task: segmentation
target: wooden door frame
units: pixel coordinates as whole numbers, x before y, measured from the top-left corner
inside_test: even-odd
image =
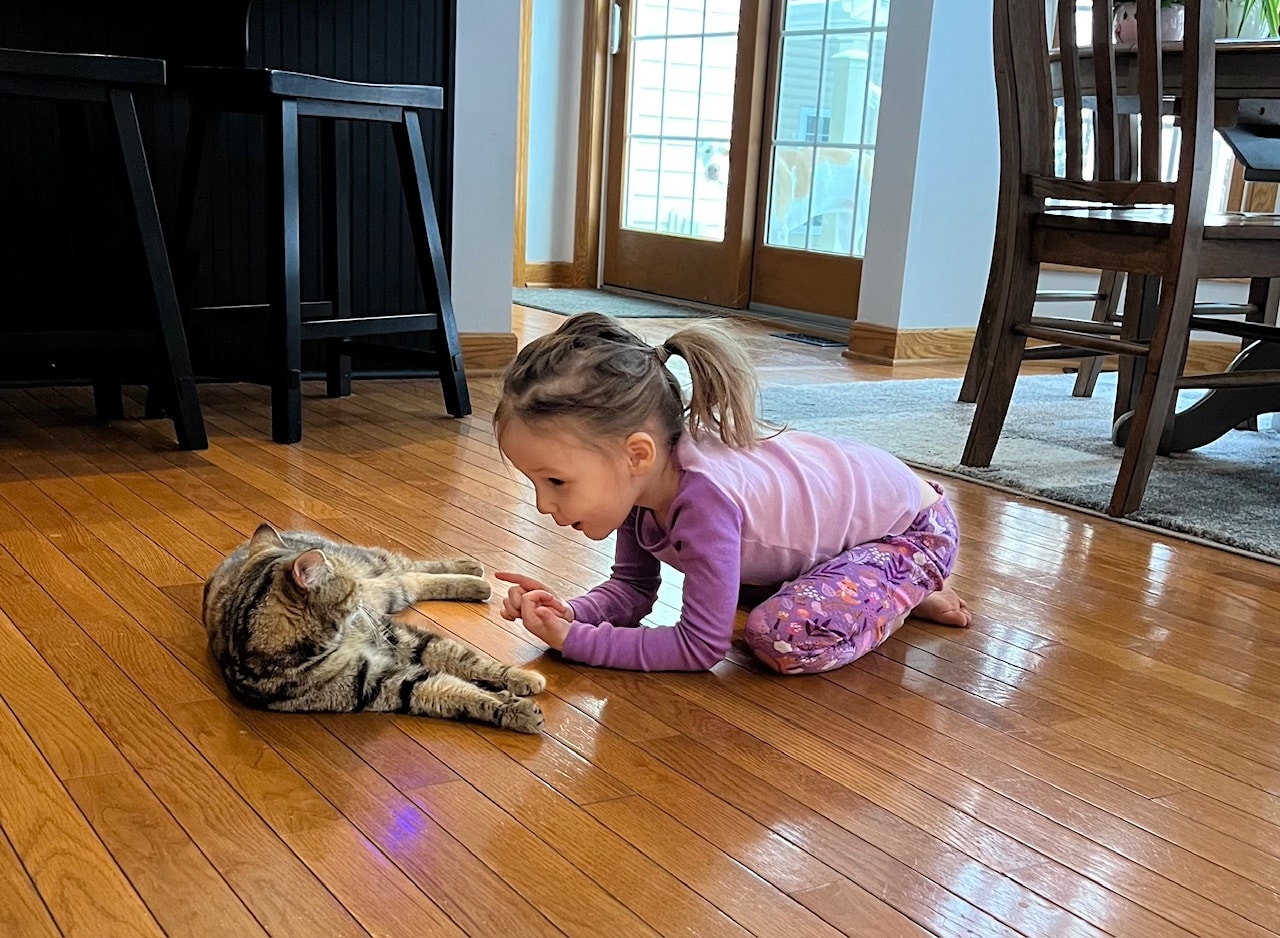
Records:
[[[520,0],[520,35],[518,61],[517,136],[513,254],[513,286],[597,287],[598,239],[604,148],[604,105],[607,90],[610,0],[586,0],[582,51],[574,230],[573,260],[529,263],[527,257],[530,110],[533,27],[533,0]]]
[[[585,0],[582,53],[577,162],[577,186],[575,194],[574,253],[570,281],[574,287],[595,288],[600,284],[600,254],[608,99],[611,54],[609,48],[612,0]]]

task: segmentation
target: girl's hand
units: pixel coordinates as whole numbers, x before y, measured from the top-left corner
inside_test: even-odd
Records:
[[[522,616],[524,628],[555,650],[562,650],[571,628],[571,622],[555,612],[550,605],[538,604],[534,598],[537,591],[531,591],[525,595],[525,610]]]
[[[525,609],[545,607],[568,624],[573,621],[573,609],[557,597],[543,584],[529,577],[517,573],[500,571],[494,574],[498,579],[515,584],[509,590],[503,601],[501,616],[510,621],[524,619],[528,627],[530,616]]]

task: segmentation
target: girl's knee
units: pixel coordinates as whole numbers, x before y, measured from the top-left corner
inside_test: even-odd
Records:
[[[874,646],[857,635],[847,634],[831,629],[829,622],[820,622],[797,613],[795,608],[787,609],[787,604],[776,597],[752,610],[748,617],[745,630],[746,643],[754,656],[771,669],[783,674],[808,674],[829,671],[851,662]]]

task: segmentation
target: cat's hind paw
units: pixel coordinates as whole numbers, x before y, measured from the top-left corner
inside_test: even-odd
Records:
[[[546,677],[537,671],[515,668],[511,668],[506,675],[504,683],[506,688],[512,693],[522,697],[539,694],[546,689]]]
[[[540,734],[544,726],[544,718],[540,707],[529,697],[513,697],[502,705],[497,714],[497,725],[505,729],[533,735]]]

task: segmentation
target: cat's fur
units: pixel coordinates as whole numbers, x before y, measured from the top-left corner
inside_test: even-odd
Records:
[[[546,681],[540,673],[508,666],[442,636],[396,623],[390,616],[423,599],[486,600],[491,593],[480,564],[470,560],[422,561],[380,549],[333,542],[308,532],[283,532],[264,524],[214,570],[204,586],[203,617],[210,648],[234,697],[252,708],[288,711],[388,711],[451,718],[468,718],[527,733],[539,733],[544,722],[539,706],[527,696],[544,690]]]

